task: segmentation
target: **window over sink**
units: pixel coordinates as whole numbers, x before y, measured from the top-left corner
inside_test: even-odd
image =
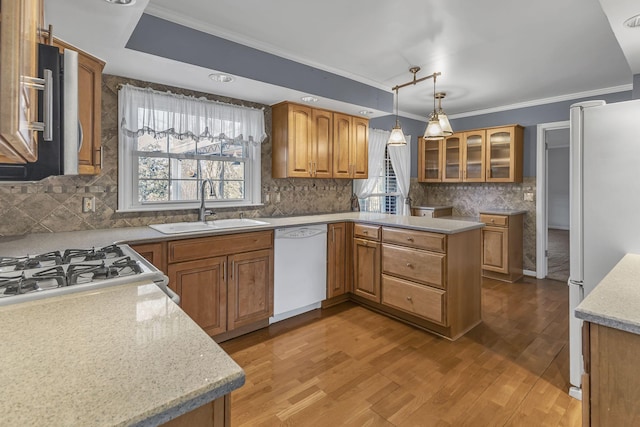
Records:
[[[212,101],[124,85],[119,92],[119,172],[118,211],[134,211],[192,209],[199,207],[200,187],[204,180],[211,179],[213,183],[211,194],[206,191],[208,208],[255,205],[261,202],[260,182],[261,172],[260,144],[266,136],[264,128],[264,111]]]

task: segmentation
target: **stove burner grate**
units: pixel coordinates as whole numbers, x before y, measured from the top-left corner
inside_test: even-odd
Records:
[[[110,258],[115,258],[124,256],[122,249],[116,245],[110,245],[105,247],[97,249],[94,248],[90,249],[68,249],[64,251],[63,260],[65,264],[77,262],[100,260]]]
[[[104,261],[100,264],[73,264],[68,267],[67,272],[67,282],[70,286],[78,284],[88,283],[93,281],[133,275],[143,273],[137,262],[129,257],[126,257],[113,262],[111,265],[106,265]]]
[[[41,254],[35,256],[15,257],[0,257],[0,268],[12,267],[16,271],[34,269],[43,267],[44,265],[60,265],[63,263],[63,259],[59,251],[50,252]]]

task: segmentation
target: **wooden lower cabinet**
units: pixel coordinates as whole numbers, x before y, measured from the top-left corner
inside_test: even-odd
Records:
[[[391,227],[381,227],[381,242],[354,237],[354,286],[352,298],[365,306],[453,340],[458,338],[481,322],[481,229],[475,229],[450,235]],[[371,235],[377,235],[376,229],[360,228],[357,223],[354,227],[354,236]]]
[[[482,232],[482,268],[483,276],[513,283],[523,277],[523,213],[512,215],[484,214],[480,213],[480,221],[487,225]]]
[[[140,255],[165,274],[167,274],[166,244],[167,243],[162,242],[158,242],[154,243],[134,244],[129,246]]]
[[[192,427],[196,426],[201,427],[230,427],[230,395],[226,395],[207,404],[203,405],[172,420],[166,423],[162,424],[162,427]]]
[[[204,331],[213,336],[227,331],[227,285],[225,275],[227,258],[223,256],[173,264],[168,265],[169,286],[181,297],[180,306]]]
[[[583,375],[582,399],[583,405],[583,426],[640,426],[640,371],[637,366],[637,360],[640,353],[640,335],[588,322],[584,322],[583,355],[585,367],[585,375]]]
[[[228,329],[232,330],[270,317],[273,313],[273,250],[262,250],[228,256],[229,269],[229,277],[227,286],[228,292]]]
[[[350,233],[351,223],[335,223],[328,225],[327,246],[327,298],[329,299],[344,295],[350,292],[351,272],[351,254],[350,247],[351,237]]]
[[[179,240],[167,242],[169,286],[180,296],[182,309],[211,336],[221,337],[221,341],[235,336],[230,331],[247,332],[268,325],[268,318],[273,315],[273,231],[257,232]]]
[[[381,301],[380,288],[380,243],[375,241],[355,237],[354,242],[353,262],[354,266],[353,293],[358,296],[378,303]]]

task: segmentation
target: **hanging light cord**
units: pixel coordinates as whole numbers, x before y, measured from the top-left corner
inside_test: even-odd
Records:
[[[399,126],[399,110],[398,112],[399,106],[399,94],[398,89],[395,90],[396,94],[395,100],[396,120],[396,126]]]
[[[433,83],[434,91],[433,104],[434,108],[433,109],[433,119],[436,120],[438,119],[438,114],[436,108],[436,74],[434,74],[433,77]]]

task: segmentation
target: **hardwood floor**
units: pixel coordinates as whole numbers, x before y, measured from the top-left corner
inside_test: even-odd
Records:
[[[483,283],[483,323],[454,343],[347,302],[321,312],[315,311],[222,344],[223,348],[246,370],[246,385],[232,393],[232,426],[579,426],[581,422],[581,403],[568,396],[568,289],[555,281],[526,278],[514,284],[485,279]]]

